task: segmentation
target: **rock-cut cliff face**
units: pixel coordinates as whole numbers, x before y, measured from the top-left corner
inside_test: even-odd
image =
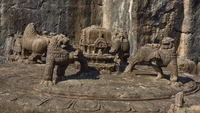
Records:
[[[58,1],[52,0],[8,0],[1,0],[1,4],[0,16],[1,16],[0,20],[1,24],[0,29],[0,49],[1,53],[6,50],[5,46],[7,39],[7,34],[12,34],[18,32],[16,31],[23,32],[25,28],[28,23],[33,22],[37,25],[36,26],[37,31],[42,31],[44,30],[58,32],[66,32],[68,20],[67,19],[67,4],[66,0],[56,0]]]
[[[6,49],[6,45],[8,40],[9,40],[7,34],[12,34],[18,32],[16,31],[23,32],[26,26],[29,22],[34,22],[36,25],[36,30],[40,32],[45,31],[53,32],[58,33],[62,33],[72,38],[79,37],[81,29],[82,29],[93,24],[100,25],[101,25],[102,16],[102,0],[8,0],[1,0],[0,5],[1,8],[0,13],[0,54],[1,54],[5,53]],[[74,41],[74,39],[71,40]]]
[[[200,1],[198,0],[55,0],[13,0],[8,2],[7,0],[2,0],[0,4],[1,9],[0,12],[0,53],[3,54],[6,50],[8,37],[7,34],[14,33],[18,31],[23,32],[26,25],[30,22],[34,22],[38,31],[40,32],[44,31],[51,31],[57,33],[62,33],[69,36],[72,40],[71,44],[77,44],[81,33],[81,29],[93,25],[99,25],[104,27],[112,31],[112,36],[119,28],[123,28],[127,31],[129,38],[131,47],[130,51],[133,55],[138,48],[146,43],[159,43],[163,37],[167,36],[175,38],[179,57],[185,57],[197,61],[197,57],[199,56],[200,44],[199,40],[200,36],[200,11]]]
[[[103,7],[104,11],[103,16],[103,26],[114,31],[121,27],[127,30],[129,37],[130,42],[131,40],[131,53],[133,53],[134,54],[138,47],[143,45],[146,43],[159,43],[162,39],[164,37],[169,36],[175,38],[175,37],[179,37],[180,33],[175,31],[180,29],[182,23],[183,15],[183,4],[181,0],[104,0],[103,3]]]

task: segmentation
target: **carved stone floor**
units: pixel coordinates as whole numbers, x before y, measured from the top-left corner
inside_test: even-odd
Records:
[[[0,66],[0,112],[4,113],[8,113],[37,112],[51,113],[88,112],[95,112],[99,113],[106,112],[127,112],[150,113],[148,112],[157,113],[163,113],[167,112],[173,102],[174,104],[174,96],[177,92],[181,91],[185,92],[185,98],[187,106],[194,105],[200,105],[200,92],[198,91],[200,79],[200,77],[187,74],[180,72],[179,75],[180,75],[179,80],[183,85],[179,86],[174,86],[169,84],[168,76],[169,72],[164,68],[164,73],[166,74],[164,79],[158,80],[155,79],[155,73],[151,67],[145,66],[136,66],[136,70],[131,73],[107,75],[99,75],[99,73],[91,69],[91,72],[87,73],[81,73],[76,69],[70,66],[66,71],[66,80],[61,81],[57,81],[55,77],[55,69],[54,72],[54,81],[56,81],[56,85],[50,86],[40,84],[43,76],[44,64],[28,64],[13,62],[1,63]]]

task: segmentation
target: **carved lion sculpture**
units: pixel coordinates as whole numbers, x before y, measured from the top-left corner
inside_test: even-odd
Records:
[[[74,63],[74,61],[76,61],[80,62],[81,66],[81,68],[80,70],[84,72],[88,72],[89,68],[87,62],[87,60],[83,55],[82,51],[74,48],[69,44],[69,38],[68,38],[61,34],[62,35],[59,35],[53,36],[51,40],[50,41],[47,52],[46,63],[44,74],[44,81],[42,81],[42,84],[53,84],[52,80],[53,76],[53,72],[55,65],[58,65],[57,70],[57,76],[62,79],[64,77],[66,68],[67,68],[70,63]]]
[[[25,50],[33,52],[32,53],[29,57],[29,61],[35,61],[37,60],[37,56],[40,55],[41,55],[46,52],[48,43],[49,41],[47,37],[45,37],[38,35],[35,29],[35,27],[33,23],[29,23],[25,29],[22,39],[22,58],[24,58],[24,56]]]
[[[135,55],[130,58],[130,60],[129,64],[126,68],[124,72],[131,72],[136,64],[141,63],[146,63],[154,68],[154,69],[157,73],[157,77],[155,78],[159,79],[163,78],[163,72],[161,67],[164,66],[168,66],[166,67],[170,68],[170,80],[176,82],[177,80],[177,74],[175,74],[175,72],[177,68],[175,64],[176,64],[176,54],[174,52],[174,48],[173,43],[174,45],[174,39],[173,39],[169,37],[165,37],[164,39],[163,37],[162,43],[159,49],[155,48],[154,48],[151,46],[147,45],[143,47],[142,47],[137,51]]]

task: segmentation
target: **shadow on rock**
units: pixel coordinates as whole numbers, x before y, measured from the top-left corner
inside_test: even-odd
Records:
[[[188,77],[184,77],[180,76],[178,77],[178,81],[182,83],[183,84],[190,83],[188,82],[194,81],[194,80]]]
[[[99,75],[100,75],[99,71],[94,68],[90,68],[90,71],[88,72],[84,72],[80,71],[74,74],[66,76],[60,77],[59,76],[56,78],[56,82],[55,83],[57,84],[59,82],[71,79],[78,79],[76,80],[85,79],[95,79],[93,80],[98,79],[99,79]]]
[[[183,83],[181,84],[186,84],[192,81],[196,81],[191,78],[187,77],[179,76],[178,78],[178,82]],[[156,77],[158,75],[156,74],[139,74],[127,73],[123,73],[126,75],[133,75],[134,76],[135,75],[148,76]],[[163,79],[170,80],[170,75],[164,74],[163,77]]]
[[[183,84],[190,83],[188,82],[194,81],[194,80],[188,77],[178,76],[178,82],[181,82]],[[168,80],[170,80],[170,75],[168,75],[164,74],[163,77],[164,78]]]

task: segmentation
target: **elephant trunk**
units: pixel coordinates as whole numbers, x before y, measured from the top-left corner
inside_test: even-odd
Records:
[[[112,44],[111,49],[108,51],[112,54],[116,54],[119,49],[120,45],[120,40],[115,39]]]

